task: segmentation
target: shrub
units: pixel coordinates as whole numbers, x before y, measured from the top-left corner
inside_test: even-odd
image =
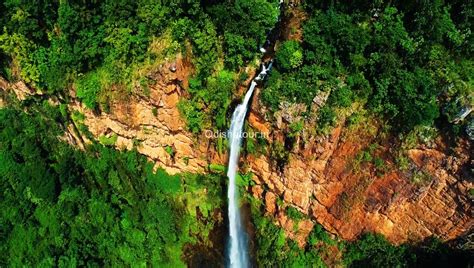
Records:
[[[172,159],[173,159],[176,153],[175,149],[171,146],[167,145],[168,146],[164,146],[166,147],[164,148],[167,153],[169,154]]]
[[[345,107],[349,107],[352,103],[354,96],[353,98],[353,93],[349,88],[348,86],[343,86],[331,92],[330,99],[330,103],[332,103],[338,106]]]
[[[271,159],[275,161],[278,168],[281,169],[285,166],[289,159],[289,152],[288,152],[283,144],[279,142],[274,142],[272,145],[270,154],[271,158]]]
[[[178,105],[182,116],[186,118],[188,129],[195,133],[199,133],[206,123],[207,126],[213,126],[219,129],[223,129],[227,128],[227,120],[226,113],[231,101],[232,92],[236,85],[236,74],[227,70],[223,70],[218,73],[203,80],[199,77],[196,77],[190,80],[189,92],[191,96],[189,100],[180,101]]]
[[[103,135],[99,137],[99,141],[102,145],[107,146],[111,146],[115,145],[116,141],[117,141],[118,135],[115,133],[114,133],[109,137]]]
[[[327,131],[329,127],[333,126],[335,124],[336,120],[336,113],[327,105],[326,105],[319,111],[318,120],[318,126],[317,124],[318,131],[323,132],[323,133]]]
[[[195,107],[193,103],[189,100],[183,99],[185,100],[181,100],[178,104],[178,108],[182,117],[184,117],[186,121],[186,125],[189,131],[190,131],[195,134],[199,133],[204,126],[204,115],[200,110]]]
[[[303,62],[303,54],[301,46],[297,41],[292,40],[286,41],[282,43],[282,44],[278,49],[276,53],[276,62],[278,63],[278,67],[283,70],[286,71],[299,67]]]
[[[290,206],[288,208],[287,206],[286,212],[287,216],[291,219],[297,221],[301,220],[305,217],[303,213],[302,213],[294,207]]]
[[[98,96],[101,91],[102,86],[100,80],[99,74],[95,71],[84,76],[77,80],[76,85],[76,91],[77,97],[81,99],[88,108],[93,109],[97,108],[98,100]]]
[[[279,70],[273,69],[269,76],[269,79],[267,83],[267,87],[264,88],[261,92],[260,97],[263,103],[273,111],[279,110],[278,109],[282,98],[282,94],[280,90],[281,85],[283,82],[282,75],[277,71]]]
[[[304,122],[302,121],[296,121],[289,125],[290,132],[286,135],[291,138],[292,138],[297,136],[301,134],[300,132],[303,130],[304,126]]]
[[[421,185],[426,185],[432,181],[433,179],[430,174],[424,171],[418,170],[420,171],[417,171],[412,175],[411,180],[414,184]]]
[[[366,234],[354,243],[350,243],[344,255],[344,261],[347,266],[352,267],[402,267],[407,266],[410,257],[407,252],[407,246],[395,246],[389,243],[383,236],[376,234]]]
[[[226,169],[226,167],[222,165],[218,164],[210,164],[208,167],[211,172],[215,173],[219,173],[224,174]]]
[[[225,58],[226,68],[233,70],[236,70],[241,67],[252,59],[254,55],[254,51],[257,46],[257,44],[254,39],[246,39],[239,34],[235,34],[227,32],[224,35],[225,44],[225,48],[227,52],[227,54]]]

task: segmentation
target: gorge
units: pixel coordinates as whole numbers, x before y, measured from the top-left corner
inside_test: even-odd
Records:
[[[221,1],[177,1],[167,4],[141,1],[93,3],[57,2],[33,8],[22,2],[0,4],[0,172],[2,190],[0,224],[0,266],[56,266],[247,267],[408,267],[472,265],[474,174],[473,142],[467,132],[473,119],[472,56],[470,46],[469,4],[460,1],[436,2],[318,2],[249,0]],[[210,134],[226,132],[228,136]]]

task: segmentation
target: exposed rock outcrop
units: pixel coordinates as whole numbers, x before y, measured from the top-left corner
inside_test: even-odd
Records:
[[[41,92],[37,92],[31,88],[26,85],[23,81],[18,81],[13,83],[9,83],[8,81],[1,77],[0,78],[0,90],[5,92],[12,91],[15,95],[17,99],[21,101],[25,100],[28,96],[34,95],[38,95],[42,94]]]
[[[363,131],[355,132],[339,126],[326,138],[306,143],[307,147],[301,150],[297,149],[290,153],[289,161],[282,173],[271,166],[271,162],[266,155],[255,159],[248,157],[247,161],[255,175],[256,186],[268,190],[261,194],[265,201],[268,213],[273,214],[278,217],[283,227],[287,220],[276,212],[274,201],[277,195],[288,204],[295,206],[302,212],[310,215],[328,230],[346,239],[354,239],[363,232],[372,231],[382,233],[393,242],[398,243],[410,240],[418,240],[434,235],[446,240],[450,240],[472,229],[474,222],[472,216],[472,199],[467,192],[474,187],[469,168],[472,164],[472,146],[466,141],[460,141],[451,155],[439,139],[435,149],[417,148],[408,151],[409,158],[416,165],[416,169],[426,173],[429,181],[421,185],[412,182],[410,172],[404,172],[395,167],[390,158],[385,156],[385,160],[390,169],[383,174],[376,174],[371,165],[356,167],[352,164],[355,156],[371,142],[371,137],[364,137]],[[390,144],[381,149],[381,154],[388,152]],[[306,237],[296,237],[299,243]],[[286,229],[291,233],[293,229]]]
[[[471,170],[473,166],[473,149],[468,140],[460,140],[455,148],[446,148],[440,139],[430,148],[420,147],[409,150],[407,154],[413,165],[411,169],[403,171],[396,167],[391,156],[392,140],[383,139],[376,154],[385,161],[388,168],[380,175],[371,164],[363,163],[358,166],[354,163],[355,156],[371,144],[375,136],[363,126],[358,129],[347,128],[340,124],[327,135],[307,135],[295,144],[289,155],[289,160],[281,170],[269,157],[269,153],[258,156],[248,155],[243,158],[247,171],[253,172],[255,185],[249,189],[254,196],[264,200],[267,214],[275,216],[279,225],[284,227],[290,237],[302,245],[316,221],[331,232],[345,239],[353,239],[365,231],[375,231],[383,234],[394,243],[421,239],[433,235],[449,241],[473,228],[472,201],[469,191],[474,187]],[[73,101],[69,108],[84,114],[84,123],[95,137],[117,135],[115,146],[120,149],[129,149],[133,147],[170,173],[185,172],[205,173],[210,163],[226,164],[226,153],[221,155],[215,150],[211,140],[203,135],[196,136],[187,131],[176,104],[184,94],[191,69],[183,59],[178,58],[176,62],[168,63],[148,78],[157,82],[149,86],[149,94],[137,92],[125,99],[110,102],[110,111],[97,114],[86,108],[79,101]],[[277,126],[269,122],[258,103],[258,90],[249,117],[249,125],[269,138],[270,143],[284,136],[282,126],[299,119],[302,107],[292,106],[292,112],[281,112],[282,124]],[[287,217],[280,206],[293,206],[310,218],[297,223]],[[4,84],[3,89],[12,89],[20,99],[33,92],[20,85]],[[72,127],[64,139],[76,145],[83,144],[79,140],[88,140],[84,137],[78,137]],[[425,179],[420,185],[411,181],[414,172],[423,172]],[[324,101],[325,95],[314,101]]]
[[[145,155],[155,162],[157,167],[161,167],[171,174],[179,172],[192,172],[201,173],[205,171],[212,155],[208,154],[208,141],[205,136],[195,137],[185,130],[185,123],[181,117],[177,105],[182,92],[182,87],[187,86],[187,80],[191,69],[186,64],[182,58],[178,58],[176,62],[166,64],[157,72],[151,73],[150,78],[155,79],[156,83],[150,86],[147,94],[137,92],[126,99],[111,101],[108,113],[103,112],[97,115],[78,101],[73,102],[70,107],[74,110],[82,113],[85,117],[84,123],[95,137],[107,136],[111,133],[117,134],[116,147],[120,149],[131,149],[135,146],[139,152]]]
[[[411,181],[409,172],[398,171],[390,157],[383,157],[392,169],[380,175],[375,174],[372,166],[362,166],[358,172],[351,164],[357,154],[372,142],[373,137],[362,130],[351,130],[340,125],[327,136],[311,137],[301,146],[297,146],[290,154],[289,160],[282,171],[276,168],[267,154],[258,156],[248,155],[244,161],[254,176],[255,186],[250,190],[256,197],[265,200],[267,214],[274,215],[292,238],[302,246],[315,221],[321,224],[328,230],[346,239],[353,239],[365,231],[379,232],[395,243],[423,238],[434,235],[446,240],[452,239],[472,228],[472,201],[467,193],[473,186],[464,173],[467,165],[472,165],[470,157],[471,145],[465,141],[460,142],[453,155],[440,142],[432,149],[419,148],[408,151],[409,157],[417,167],[430,175],[431,181],[426,185],[416,185]],[[150,89],[150,97],[134,96],[124,102],[113,103],[108,114],[95,115],[76,102],[71,106],[85,114],[85,123],[93,134],[98,137],[112,131],[118,135],[116,147],[129,149],[138,141],[137,149],[171,173],[182,172],[205,172],[209,163],[225,164],[226,155],[219,155],[204,135],[197,137],[188,132],[176,106],[184,89],[174,83],[182,65],[177,64],[177,71],[160,76],[162,80]],[[265,121],[264,116],[256,111],[258,102],[254,100],[253,109],[249,116],[249,124],[257,131],[265,133],[271,139],[282,136],[281,130]],[[278,208],[277,199],[283,200],[284,205],[294,206],[314,220],[296,223],[286,217],[282,209]],[[284,121],[295,121],[288,117],[299,114],[296,106],[281,114]],[[379,153],[388,155],[390,144],[386,143]],[[168,145],[176,152],[173,158],[167,150]],[[153,115],[153,109],[157,110],[157,116]]]

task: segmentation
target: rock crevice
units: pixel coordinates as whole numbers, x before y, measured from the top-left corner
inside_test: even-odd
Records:
[[[453,239],[472,229],[473,224],[472,209],[472,198],[468,191],[474,187],[469,169],[472,165],[472,146],[469,141],[460,140],[449,154],[440,140],[429,148],[416,148],[408,151],[408,157],[418,171],[423,171],[431,179],[428,183],[419,185],[410,180],[412,174],[394,167],[394,160],[387,156],[392,144],[388,142],[378,150],[388,166],[393,168],[382,174],[376,174],[373,165],[363,163],[358,167],[354,162],[355,157],[375,139],[365,132],[346,128],[341,124],[333,129],[330,134],[319,136],[304,132],[296,141],[296,146],[290,151],[287,163],[281,169],[275,166],[269,156],[269,152],[259,155],[246,155],[243,159],[246,167],[242,172],[253,172],[254,185],[249,190],[255,197],[264,200],[266,213],[273,216],[292,238],[302,246],[313,226],[317,222],[330,232],[349,240],[354,239],[363,232],[372,231],[381,233],[394,243],[423,239],[434,234],[444,240]],[[136,93],[123,100],[111,101],[109,113],[95,114],[78,101],[70,102],[70,110],[84,114],[83,123],[95,138],[117,136],[115,146],[120,149],[136,149],[169,173],[188,172],[200,173],[207,172],[208,164],[226,164],[226,153],[219,154],[214,148],[214,141],[202,135],[194,135],[187,130],[176,105],[184,94],[191,68],[179,59],[174,63],[165,63],[162,69],[150,77],[158,82],[149,87],[149,93]],[[259,105],[257,90],[248,119],[250,127],[265,134],[270,143],[284,140],[285,133],[282,129],[291,122],[302,119],[293,115],[300,113],[301,107],[293,106],[294,113],[281,112],[281,120],[276,121],[280,126],[272,125],[266,117],[264,108]],[[34,93],[20,84],[11,85],[0,79],[0,87],[4,90],[13,90],[20,100]],[[294,228],[295,222],[287,217],[284,212],[285,206],[293,206],[309,217],[298,223],[298,228]],[[79,137],[71,126],[64,139],[74,144],[82,144],[87,138]],[[314,102],[321,102],[326,96],[322,96]],[[172,64],[174,71],[169,71]]]

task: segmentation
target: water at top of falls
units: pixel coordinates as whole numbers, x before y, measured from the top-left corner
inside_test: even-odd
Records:
[[[230,149],[228,169],[227,175],[229,179],[228,192],[228,209],[230,242],[229,257],[230,267],[248,267],[249,265],[247,245],[247,238],[246,233],[242,225],[239,208],[238,194],[238,190],[236,186],[236,172],[237,172],[243,125],[247,111],[247,106],[255,87],[258,84],[253,80],[251,85],[244,98],[243,102],[239,105],[238,105],[233,114],[230,129]]]

